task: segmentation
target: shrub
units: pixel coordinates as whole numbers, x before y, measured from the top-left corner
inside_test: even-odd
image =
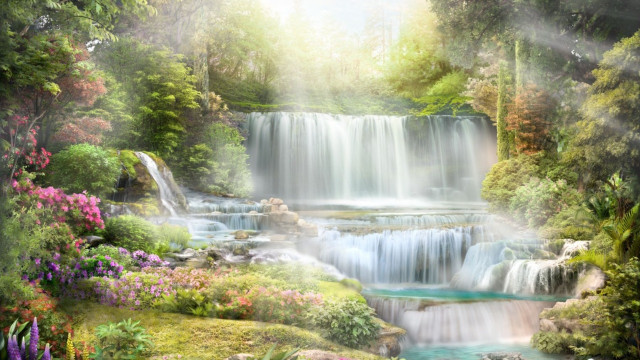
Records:
[[[137,359],[153,345],[148,334],[144,328],[139,326],[139,322],[134,322],[130,319],[121,321],[117,324],[111,322],[106,324],[100,325],[96,328],[97,346],[96,344],[95,353],[91,357],[95,359]]]
[[[586,240],[591,240],[595,234],[593,224],[591,220],[587,215],[587,210],[583,207],[574,205],[566,208],[554,215],[549,219],[541,230],[541,237],[549,239],[563,239]]]
[[[184,289],[178,288],[175,294],[171,295],[164,295],[162,301],[156,304],[156,305],[164,311],[180,313],[206,317],[212,317],[216,315],[216,308],[213,302],[202,293],[194,289]]]
[[[132,310],[142,309],[151,307],[165,295],[171,295],[175,294],[172,282],[157,274],[149,273],[135,273],[131,272],[124,275],[118,279],[103,278],[97,281],[95,291],[100,302],[107,305],[128,308]]]
[[[363,287],[359,281],[357,279],[345,278],[340,281],[340,284],[344,285],[346,287],[354,290],[358,292],[362,292]]]
[[[142,218],[132,215],[123,215],[118,217],[108,219],[105,225],[104,236],[105,240],[112,245],[124,248],[130,251],[141,250],[150,253],[155,249],[155,226],[151,223]]]
[[[191,240],[191,235],[186,227],[177,225],[168,224],[164,223],[158,227],[157,234],[158,234],[157,243],[157,253],[162,254],[171,251],[180,251],[186,248]]]
[[[585,336],[581,336],[580,333],[569,333],[564,330],[557,332],[539,332],[533,335],[531,342],[532,346],[545,353],[558,354],[569,354],[573,352],[571,348],[584,344],[583,340]]]
[[[58,187],[64,190],[79,193],[86,191],[97,196],[109,194],[115,190],[115,185],[120,173],[120,164],[116,157],[111,156],[108,152],[100,147],[88,144],[78,144],[70,146],[56,154],[51,159],[51,163],[48,169],[48,174],[47,179],[53,186]]]
[[[481,196],[490,203],[491,210],[505,210],[509,209],[510,204],[517,188],[527,183],[531,177],[539,176],[538,161],[541,155],[535,155],[531,156],[525,155],[520,156],[496,163],[491,169],[483,181],[482,185]]]
[[[152,254],[148,254],[141,250],[137,250],[132,253],[132,257],[137,263],[140,268],[156,267],[167,266],[169,263],[161,259],[158,255]]]
[[[511,200],[510,208],[517,219],[528,222],[529,226],[534,227],[543,225],[550,218],[563,210],[576,205],[581,201],[581,195],[574,189],[568,187],[566,181],[562,180],[555,182],[548,179],[542,179],[532,178],[528,183],[517,188]]]
[[[124,269],[130,270],[135,264],[135,263],[128,250],[109,245],[99,245],[98,247],[85,249],[82,253],[85,258],[89,258],[95,256],[107,256],[118,263],[124,267]]]
[[[328,338],[346,346],[357,348],[368,344],[374,340],[378,333],[380,326],[375,320],[375,311],[365,304],[360,303],[354,300],[345,300],[347,301],[327,303],[311,316],[312,321],[315,326],[325,331]]]

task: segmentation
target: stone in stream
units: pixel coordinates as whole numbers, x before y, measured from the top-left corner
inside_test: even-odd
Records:
[[[520,353],[514,352],[495,352],[497,353],[492,353],[482,354],[481,360],[525,360]]]
[[[249,238],[249,234],[245,231],[241,230],[239,230],[235,232],[235,236],[234,236],[236,240],[245,240]]]

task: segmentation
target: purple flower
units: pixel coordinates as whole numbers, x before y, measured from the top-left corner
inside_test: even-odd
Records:
[[[29,358],[32,360],[36,360],[37,358],[37,350],[39,338],[39,334],[37,322],[37,317],[35,317],[32,324],[30,336],[29,351]]]
[[[26,349],[25,340],[23,336],[21,343],[20,349],[20,353],[21,359],[27,359],[26,353]]]
[[[54,262],[55,261],[58,261],[60,259],[61,255],[59,253],[55,253],[53,257]]]
[[[52,274],[49,272],[48,271],[46,278],[47,276],[47,280],[52,280]]]
[[[42,264],[41,263],[41,259],[40,258],[36,258],[35,260],[35,264],[38,265]]]
[[[17,341],[16,335],[13,335],[9,340],[7,346],[7,352],[9,360],[21,360],[20,352]]]
[[[51,360],[51,358],[49,344],[47,343],[43,354],[41,358],[41,360]]]

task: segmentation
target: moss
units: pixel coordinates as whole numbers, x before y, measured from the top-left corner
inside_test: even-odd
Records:
[[[328,300],[337,300],[352,299],[362,303],[366,304],[366,300],[362,297],[360,293],[353,289],[346,286],[340,282],[336,282],[320,281],[318,285],[319,292],[323,294],[324,298]]]
[[[359,293],[362,291],[363,287],[360,282],[356,279],[349,278],[345,278],[340,281],[340,285],[341,284],[358,292]]]
[[[68,302],[61,307],[74,316],[74,336],[76,342],[91,342],[95,339],[94,330],[98,325],[108,322],[116,322],[129,318],[139,321],[151,336],[155,346],[150,355],[151,358],[160,358],[166,355],[181,355],[183,359],[224,359],[237,353],[265,354],[274,343],[280,344],[278,351],[290,350],[297,347],[304,349],[317,349],[335,352],[345,357],[356,359],[383,359],[376,356],[344,347],[326,340],[316,333],[290,326],[268,324],[259,322],[215,319],[159,312],[154,310],[134,311],[109,307],[88,302]]]
[[[137,177],[137,174],[135,166],[141,163],[137,156],[135,155],[134,151],[130,150],[121,150],[119,155],[119,159],[125,168],[128,176],[133,179]]]

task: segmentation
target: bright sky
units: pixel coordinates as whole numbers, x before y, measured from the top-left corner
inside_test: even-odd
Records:
[[[300,6],[301,9],[311,21],[319,23],[328,18],[340,24],[346,29],[352,32],[359,32],[363,30],[367,17],[373,6],[383,4],[387,9],[387,14],[392,17],[398,15],[398,10],[402,5],[407,3],[407,0],[261,0],[268,9],[271,9],[283,19],[286,19],[294,10],[296,6]]]

